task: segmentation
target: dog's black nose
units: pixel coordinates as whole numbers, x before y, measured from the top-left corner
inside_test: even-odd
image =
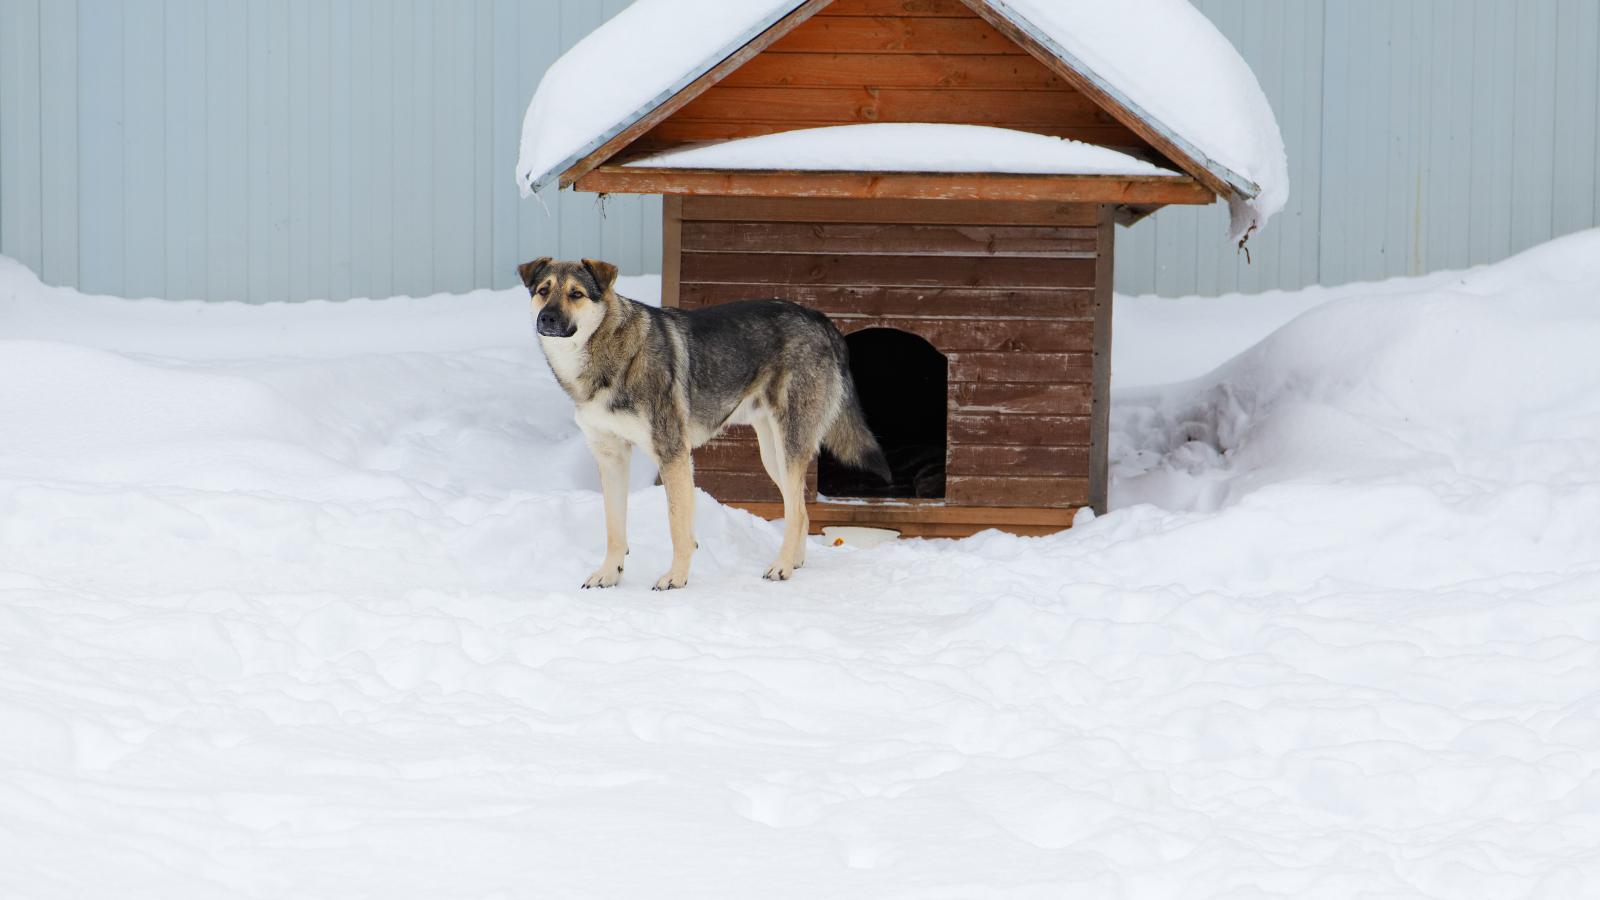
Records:
[[[566,321],[550,307],[540,311],[536,321],[536,329],[539,335],[545,336],[565,338],[573,336],[576,332],[576,328]]]

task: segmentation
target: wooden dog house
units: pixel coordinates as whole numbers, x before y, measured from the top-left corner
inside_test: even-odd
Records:
[[[888,488],[823,461],[809,478],[812,526],[863,523],[926,536],[963,536],[989,527],[1036,535],[1068,527],[1079,507],[1106,508],[1114,227],[1167,205],[1249,201],[1260,188],[1199,151],[1041,29],[1000,0],[798,0],[760,23],[552,171],[528,175],[531,184],[559,171],[560,184],[593,193],[664,194],[664,305],[692,309],[740,298],[785,297],[828,313],[849,338],[856,377],[868,418],[897,474]],[[1049,173],[805,170],[656,166],[647,161],[677,149],[808,129],[868,123],[978,125],[1071,139],[1115,150],[1166,171],[1140,175]],[[737,428],[695,453],[696,483],[723,502],[778,519],[783,510],[748,428]]]

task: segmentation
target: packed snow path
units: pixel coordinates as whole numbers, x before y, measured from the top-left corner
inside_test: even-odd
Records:
[[[1334,292],[1212,302],[1124,300],[1118,317],[1117,512],[1054,538],[908,542],[862,551],[816,546],[795,582],[761,581],[780,530],[701,497],[691,589],[662,595],[647,588],[669,557],[663,499],[640,466],[626,586],[606,593],[574,590],[602,547],[592,464],[535,346],[518,293],[256,308],[115,301],[46,288],[0,259],[0,897],[667,897],[1580,898],[1600,886],[1600,353],[1600,232],[1562,241],[1492,270]]]

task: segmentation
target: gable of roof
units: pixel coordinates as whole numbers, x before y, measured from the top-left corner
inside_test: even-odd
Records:
[[[1287,189],[1287,168],[1276,123],[1253,75],[1222,36],[1184,0],[960,0],[967,7],[1089,97],[1193,177],[1235,205],[1235,232],[1241,236],[1281,208]],[[578,44],[551,68],[528,110],[518,175],[524,194],[540,188],[557,175],[564,187],[608,160],[655,123],[670,115],[833,2],[829,0],[749,0],[736,6],[720,0],[639,0]],[[1248,146],[1231,122],[1212,122],[1207,113],[1227,119],[1264,120],[1266,150]],[[1173,45],[1212,61],[1186,73],[1172,63]],[[1207,90],[1238,95],[1207,104]],[[553,127],[564,130],[559,140],[540,133]],[[1235,159],[1255,164],[1250,178]],[[1263,186],[1259,172],[1273,177]]]

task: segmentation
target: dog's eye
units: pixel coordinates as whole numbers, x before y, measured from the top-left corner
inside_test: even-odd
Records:
[[[583,299],[584,295],[582,291],[574,290],[569,293],[569,299],[576,300]]]
[[[539,296],[544,297],[548,297],[550,290],[547,284],[540,287],[537,292]]]

